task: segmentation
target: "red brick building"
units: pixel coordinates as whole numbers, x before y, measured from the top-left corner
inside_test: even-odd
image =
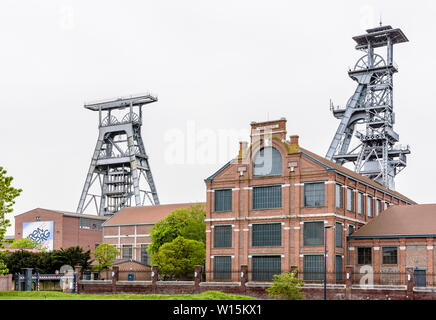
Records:
[[[22,227],[30,228],[31,234],[36,236],[38,240],[45,237],[50,250],[55,250],[75,246],[79,246],[85,250],[94,250],[96,246],[102,242],[102,223],[108,218],[92,215],[80,214],[62,211],[37,208],[15,216],[15,239],[19,239],[30,236],[24,232]]]
[[[319,280],[324,271],[324,237],[327,236],[327,270],[330,282],[337,272],[340,277],[347,261],[346,237],[381,213],[387,206],[414,204],[410,199],[342,166],[328,160],[299,146],[299,136],[291,136],[287,140],[286,119],[258,123],[251,123],[251,144],[241,142],[238,156],[230,161],[205,181],[207,189],[206,210],[206,269],[208,273],[208,280],[237,280],[241,265],[247,265],[252,280],[270,280],[274,274],[289,270],[293,266],[297,267],[307,280]]]
[[[425,279],[422,284],[430,286],[434,285],[436,233],[436,204],[421,204],[423,205],[395,206],[389,208],[378,217],[349,236],[349,262],[353,267],[353,273],[363,273],[360,268],[370,266],[375,276],[386,274],[400,274],[404,276],[407,268],[413,268],[421,280]],[[379,282],[384,279],[374,279]],[[395,278],[392,280],[400,280]]]
[[[174,210],[182,208],[189,208],[194,205],[200,204],[204,205],[204,203],[180,203],[178,204],[172,204],[148,206],[126,207],[110,218],[103,224],[103,242],[114,245],[120,252],[118,259],[136,261],[148,265],[150,264],[147,248],[151,242],[149,233],[154,224],[167,217]]]

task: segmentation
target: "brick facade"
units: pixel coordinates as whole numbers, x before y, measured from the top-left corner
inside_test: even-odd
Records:
[[[260,255],[275,255],[281,257],[281,271],[289,271],[292,266],[298,267],[300,272],[304,272],[304,256],[313,254],[324,255],[324,244],[317,246],[304,246],[304,222],[321,221],[326,226],[334,226],[340,222],[342,230],[342,246],[335,246],[335,228],[325,229],[327,238],[327,272],[331,273],[335,272],[335,256],[341,256],[343,271],[348,260],[347,241],[350,225],[356,230],[376,217],[376,200],[381,201],[382,210],[388,205],[402,205],[414,203],[411,200],[396,192],[386,189],[366,178],[300,147],[298,136],[290,136],[289,142],[286,139],[286,119],[251,124],[251,144],[241,142],[238,156],[206,180],[206,263],[207,279],[211,280],[214,269],[214,256],[232,256],[231,262],[234,281],[241,265],[247,265],[250,273],[252,269],[252,257]],[[261,149],[268,146],[276,149],[281,155],[281,174],[276,175],[254,176],[253,171],[253,160]],[[256,223],[273,223],[281,223],[281,245],[258,247],[252,245],[252,226]],[[281,207],[272,209],[253,209],[253,187],[281,185]],[[304,193],[305,185],[311,182],[319,182],[324,184],[324,202],[321,206],[305,207]],[[214,243],[214,230],[218,225],[232,225],[232,246],[228,248],[215,248]],[[231,211],[219,212],[215,210],[215,192],[220,189],[231,189],[232,199]],[[336,207],[335,202],[336,185],[339,185],[342,193],[342,207]],[[351,188],[351,195],[354,200],[354,208],[347,210],[347,188]],[[358,213],[358,192],[363,196],[363,214]],[[368,216],[368,196],[372,197],[373,216]]]
[[[15,217],[15,239],[22,239],[23,225],[24,222],[46,221],[53,221],[53,250],[75,246],[79,246],[85,250],[94,250],[97,245],[102,243],[103,237],[101,228],[93,228],[94,222],[101,223],[107,219],[98,216],[82,215],[52,210],[37,208],[16,216]],[[80,220],[82,218],[90,219],[90,228],[81,227]]]

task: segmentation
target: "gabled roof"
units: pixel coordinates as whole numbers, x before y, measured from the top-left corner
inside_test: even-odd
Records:
[[[368,178],[345,167],[318,155],[306,149],[300,147],[299,152],[304,156],[318,163],[330,171],[335,171],[339,173],[347,176],[353,179],[370,186],[381,191],[385,193],[390,194],[407,202],[411,204],[416,204],[416,202],[410,199],[398,192],[391,190],[376,182]]]
[[[228,162],[212,175],[205,179],[204,181],[207,182],[211,182],[215,176],[216,176],[231,164],[232,160],[231,160]]]
[[[403,206],[399,205],[391,206],[374,219],[349,236],[350,239],[392,238],[406,237],[436,237],[436,204],[422,204],[418,205],[411,205]]]
[[[180,203],[176,204],[154,205],[146,206],[128,207],[124,208],[117,213],[102,224],[105,226],[133,225],[143,224],[154,224],[165,218],[173,211],[180,208],[189,208],[194,205],[199,205],[197,204],[206,205],[202,201],[197,203]]]
[[[40,208],[36,208],[29,211],[22,213],[18,215],[15,215],[15,217],[22,216],[20,215],[26,214],[32,211],[36,211],[39,210],[48,212],[52,213],[61,214],[65,216],[69,216],[81,218],[88,218],[100,220],[106,220],[109,218],[102,216],[94,215],[77,213],[75,212],[71,212],[56,210]]]

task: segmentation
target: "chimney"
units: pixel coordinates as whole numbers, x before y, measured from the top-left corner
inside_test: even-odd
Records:
[[[245,158],[247,150],[248,144],[248,142],[244,141],[240,141],[240,146],[238,158],[240,159]]]
[[[293,145],[297,145],[298,147],[299,143],[299,136],[297,135],[291,135],[290,138],[290,144]]]

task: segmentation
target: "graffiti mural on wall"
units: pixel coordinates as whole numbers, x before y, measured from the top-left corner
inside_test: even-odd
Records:
[[[53,221],[41,221],[37,222],[23,222],[23,238],[28,238],[32,240],[41,244],[45,248],[49,250],[53,250]]]

